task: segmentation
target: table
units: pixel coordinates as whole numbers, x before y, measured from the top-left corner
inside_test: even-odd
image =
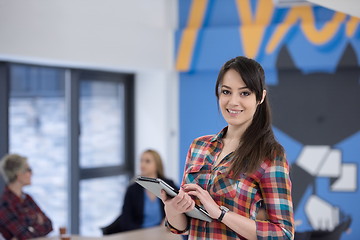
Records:
[[[158,227],[147,228],[138,230],[130,231],[119,233],[107,235],[99,237],[84,236],[74,235],[70,235],[70,240],[182,240],[181,235],[177,235],[172,233],[164,226],[156,226]],[[51,237],[46,237],[36,238],[32,240],[60,240],[60,236],[53,236]]]

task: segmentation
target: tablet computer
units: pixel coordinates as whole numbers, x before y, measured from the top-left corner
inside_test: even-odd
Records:
[[[158,197],[161,198],[161,191],[162,189],[171,197],[175,197],[178,193],[178,191],[169,185],[164,181],[162,179],[156,178],[150,178],[146,177],[140,176],[136,178],[135,182],[137,183],[148,190],[154,194]],[[197,205],[195,205],[195,207],[192,211],[184,213],[188,216],[194,218],[200,219],[211,223],[212,219],[205,209]]]

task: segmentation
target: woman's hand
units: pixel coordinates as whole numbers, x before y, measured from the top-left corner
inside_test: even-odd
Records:
[[[185,231],[189,228],[188,223],[187,217],[183,213],[193,210],[196,202],[186,193],[182,190],[179,191],[178,195],[173,198],[167,196],[166,192],[163,189],[161,192],[161,198],[165,206],[164,205],[165,214],[166,212],[166,217],[168,221],[171,225],[172,226],[180,231]]]
[[[266,211],[264,210],[266,209],[260,208],[256,217],[256,220],[264,221],[268,220],[268,216]]]
[[[199,185],[195,184],[186,184],[182,186],[182,187],[187,194],[197,197],[201,202],[206,210],[212,218],[217,219],[221,215],[221,211],[218,204],[216,203],[210,195],[209,192],[201,188]]]
[[[168,196],[164,190],[161,191],[161,198],[165,206],[165,211],[167,216],[174,216],[193,210],[196,202],[186,193],[182,190],[180,188],[178,195],[172,198]]]
[[[39,225],[43,225],[44,223],[44,219],[42,215],[41,214],[37,214],[37,222]]]

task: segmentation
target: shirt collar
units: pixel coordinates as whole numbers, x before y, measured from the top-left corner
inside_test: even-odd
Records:
[[[217,141],[222,142],[222,140],[224,137],[228,129],[227,125],[225,128],[224,128],[218,133],[212,137],[211,142]]]
[[[18,200],[16,201],[24,200],[26,197],[26,195],[23,191],[20,198],[12,191],[10,189],[8,186],[5,186],[4,193],[5,191],[5,195],[9,197],[9,199],[11,199],[13,201]]]

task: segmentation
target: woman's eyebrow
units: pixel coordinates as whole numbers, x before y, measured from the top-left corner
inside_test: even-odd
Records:
[[[249,88],[246,86],[238,88],[238,90],[247,89]],[[225,85],[220,86],[228,89],[230,89],[232,88],[226,85]]]

